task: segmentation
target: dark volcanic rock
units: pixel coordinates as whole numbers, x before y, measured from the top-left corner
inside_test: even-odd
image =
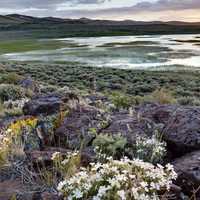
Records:
[[[135,142],[136,138],[136,136],[152,136],[155,131],[157,128],[153,122],[151,120],[139,118],[130,116],[129,114],[116,114],[118,115],[113,115],[111,118],[111,122],[109,126],[107,128],[103,129],[101,133],[109,134],[116,135],[114,134],[119,134],[127,139],[127,141],[129,144],[133,144]]]
[[[106,119],[103,113],[99,110],[94,107],[88,106],[80,106],[78,109],[71,111],[71,113],[65,118],[63,123],[60,128],[57,129],[55,135],[58,144],[62,144],[61,145],[71,149],[80,149],[81,146],[88,146],[93,139],[95,135],[90,132],[91,129],[95,129],[98,133],[102,126],[103,123]]]
[[[199,189],[200,185],[200,151],[196,151],[196,152],[191,153],[184,156],[180,158],[175,160],[172,164],[174,165],[174,168],[178,175],[178,177],[176,181],[176,184],[181,187],[184,193],[190,196],[192,195],[192,191],[195,190]],[[200,190],[198,190],[196,194],[196,196],[199,200],[200,196]]]
[[[47,192],[43,192],[41,195],[41,200],[62,200],[62,198],[61,198],[56,194],[51,193]]]
[[[145,104],[138,107],[137,111],[143,118],[147,118],[152,119],[155,123],[159,124],[160,123],[165,125],[167,124],[169,119],[172,117],[173,113],[177,110],[177,106],[173,105],[164,105],[156,104],[151,103],[153,104]]]
[[[59,112],[60,107],[62,103],[61,97],[60,96],[50,95],[46,95],[48,96],[44,96],[36,97],[31,100],[24,105],[23,110],[24,114],[27,115],[38,115],[43,114],[47,115],[52,114],[58,112]]]
[[[42,165],[49,166],[47,165],[52,165],[52,158],[51,160],[53,153],[58,152],[60,152],[63,156],[67,154],[68,151],[69,153],[69,150],[61,148],[47,147],[41,151],[37,150],[29,151],[26,152],[27,157],[31,164],[37,166],[41,164]]]
[[[5,180],[7,181],[0,182],[0,199],[3,200],[19,199],[28,200],[32,200],[33,196],[33,192],[27,192],[27,188],[23,185],[22,181],[18,179],[14,180],[10,179],[11,180]]]
[[[174,155],[176,157],[192,151],[200,149],[200,107],[194,107],[190,106],[186,107],[174,105],[164,105],[152,104],[148,104],[140,107],[139,110],[140,115],[144,118],[152,119],[156,124],[163,124],[163,128],[162,132],[164,140],[168,143],[168,150],[172,152]]]

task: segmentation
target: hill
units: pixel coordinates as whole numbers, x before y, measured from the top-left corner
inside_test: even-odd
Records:
[[[97,20],[85,18],[75,19],[68,19],[52,17],[44,17],[42,18],[29,16],[17,14],[9,14],[9,15],[2,16],[4,15],[0,15],[0,24],[8,25],[13,24],[31,24],[29,23],[38,24],[44,23],[61,24],[78,24],[97,25],[117,25],[119,26],[124,25],[128,26],[129,25],[156,25],[160,24],[181,26],[184,25],[192,25],[199,26],[200,24],[200,22],[190,23],[189,22],[175,21],[164,22],[160,21],[153,21],[147,22],[143,21],[123,20],[124,21],[104,20]]]
[[[164,22],[160,21],[153,21],[149,22],[128,20],[119,21],[107,20],[90,19],[86,18],[74,19],[67,19],[52,17],[45,17],[41,18],[16,14],[12,14],[4,16],[0,15],[0,40],[14,39],[51,38],[81,37],[113,36],[143,35],[153,35],[157,34],[161,35],[168,34],[200,34],[200,22],[194,23],[183,22],[177,21]]]

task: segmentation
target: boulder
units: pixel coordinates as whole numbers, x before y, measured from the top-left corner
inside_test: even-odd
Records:
[[[191,199],[200,199],[200,151],[196,151],[177,159],[173,162],[172,163],[176,172],[178,175],[178,177],[176,181],[176,184],[181,187],[183,192],[189,196],[193,195],[194,193],[192,192],[196,190],[195,196],[192,198]]]
[[[122,136],[127,139],[127,143],[130,144],[131,144],[135,143],[136,137],[139,136],[152,136],[157,128],[154,123],[150,120],[141,118],[141,119],[136,116],[131,116],[128,114],[122,113],[120,114],[121,113],[111,116],[110,121],[111,121],[110,125],[102,130],[101,133],[107,134],[111,134],[113,135],[118,134]]]
[[[91,129],[96,130],[94,131],[98,132],[102,129],[103,123],[107,120],[105,115],[101,111],[94,107],[90,106],[80,106],[78,109],[72,110],[64,120],[64,121],[60,127],[56,130],[55,135],[55,136],[57,143],[67,148],[72,149],[78,149],[78,151],[81,147],[85,147],[89,145],[94,138],[95,136],[92,132],[91,134]]]
[[[79,98],[75,93],[69,92],[70,93],[65,92],[67,93],[54,93],[46,95],[41,95],[33,97],[29,102],[25,103],[24,108],[23,106],[23,111],[25,115],[31,115],[35,116],[40,115],[50,115],[59,112],[62,107],[63,110],[63,107],[67,108],[71,108],[76,107],[79,102]]]
[[[168,143],[168,150],[171,151],[174,157],[178,157],[187,153],[200,149],[200,107],[195,107],[189,106],[185,107],[176,105],[168,105],[150,104],[140,106],[138,111],[140,115],[144,118],[150,119],[157,124],[162,124],[163,126],[162,132],[164,140]]]
[[[21,180],[17,179],[15,180],[9,179],[11,180],[5,180],[7,181],[0,182],[0,199],[3,200],[19,199],[19,200],[23,199],[24,200],[29,200],[33,199],[33,192],[27,192],[27,188],[23,185]]]
[[[60,111],[60,107],[62,103],[61,97],[57,95],[47,95],[45,96],[41,96],[33,98],[33,99],[26,103],[25,104],[23,108],[23,111],[25,115],[31,115],[36,116],[41,114],[48,115],[53,114]]]

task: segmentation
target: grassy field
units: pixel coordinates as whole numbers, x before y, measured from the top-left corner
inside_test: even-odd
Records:
[[[0,42],[0,53],[16,53],[29,51],[40,50],[53,50],[61,48],[68,47],[66,46],[73,47],[77,45],[75,44],[68,45],[60,41],[52,40],[38,40],[34,39],[20,40],[20,39],[18,40],[4,41]]]

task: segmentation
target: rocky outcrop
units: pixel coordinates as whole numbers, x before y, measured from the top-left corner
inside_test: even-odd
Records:
[[[56,113],[60,111],[61,107],[66,106],[70,107],[72,102],[79,102],[79,99],[77,95],[73,93],[69,92],[64,92],[62,93],[53,93],[48,95],[40,96],[36,96],[32,98],[29,102],[25,103],[24,108],[23,106],[23,111],[25,115],[34,115],[32,116],[41,115],[50,115]],[[77,105],[72,105],[75,106]]]
[[[166,142],[169,155],[169,161],[173,164],[178,175],[178,179],[172,189],[172,194],[176,194],[178,199],[183,193],[189,196],[193,196],[192,191],[197,190],[195,195],[200,199],[198,188],[200,184],[200,107],[194,107],[190,106],[186,107],[175,105],[145,104],[137,107],[131,114],[127,111],[117,110],[102,111],[99,106],[99,101],[105,105],[110,103],[108,99],[101,96],[85,96],[87,104],[80,104],[77,96],[73,94],[58,94],[54,93],[49,95],[35,97],[24,105],[23,111],[26,117],[36,116],[37,122],[35,127],[23,137],[24,147],[26,155],[26,161],[31,161],[31,166],[52,166],[52,154],[56,152],[62,152],[64,157],[68,151],[81,149],[81,166],[88,166],[89,162],[94,162],[96,157],[92,144],[97,134],[106,134],[115,135],[119,134],[126,139],[128,145],[130,146],[135,143],[137,136],[151,137],[157,130],[162,134],[163,138]],[[55,199],[59,197],[51,193],[47,193],[34,194],[33,199]],[[58,118],[62,112],[58,113],[67,103],[67,111],[63,118],[59,120]],[[78,102],[75,107],[69,105],[69,100],[74,100]],[[3,126],[13,121],[15,119],[4,121]],[[5,183],[5,179],[1,180]]]
[[[52,95],[46,95],[48,96],[37,97],[33,98],[33,99],[26,103],[25,104],[23,108],[23,111],[25,115],[32,115],[34,116],[42,114],[47,115],[49,115],[58,112],[62,103],[61,97],[60,96]]]
[[[118,134],[122,136],[127,139],[127,143],[131,144],[135,143],[136,137],[139,136],[152,136],[155,131],[158,127],[155,126],[155,122],[154,124],[151,120],[147,119],[138,118],[137,116],[130,116],[129,114],[119,113],[111,116],[109,126],[105,128],[100,132],[106,134],[111,134],[113,135]]]
[[[173,105],[146,104],[148,105],[141,106],[138,111],[142,117],[146,119],[150,119],[157,124],[162,124],[163,128],[161,132],[165,141],[167,142],[168,146],[168,150],[172,152],[175,157],[183,155],[192,151],[200,149],[200,107],[186,107]]]
[[[182,157],[177,159],[173,162],[172,163],[174,166],[176,173],[177,171],[178,177],[176,181],[176,184],[181,187],[184,192],[185,193],[190,196],[195,194],[194,198],[190,198],[195,200],[195,196],[198,199],[200,199],[200,151],[195,151],[195,152],[188,154]],[[196,190],[196,194],[195,192]]]
[[[94,134],[91,133],[91,129],[95,129],[97,133],[101,130],[104,122],[107,122],[106,116],[99,110],[94,107],[90,106],[80,106],[77,110],[72,110],[64,120],[64,121],[61,126],[57,129],[55,133],[55,137],[58,143],[67,148],[72,149],[80,149],[82,145],[82,147],[88,146],[94,138]]]

